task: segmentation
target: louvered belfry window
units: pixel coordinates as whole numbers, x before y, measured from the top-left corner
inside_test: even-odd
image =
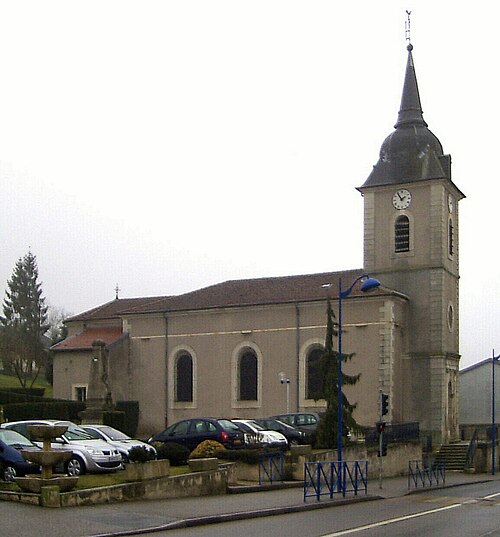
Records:
[[[410,249],[410,223],[408,217],[404,215],[400,215],[397,219],[395,223],[395,252],[408,252]]]

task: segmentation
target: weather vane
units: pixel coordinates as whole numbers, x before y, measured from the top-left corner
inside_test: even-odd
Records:
[[[118,285],[118,282],[115,287],[115,298],[118,299],[119,297],[119,291],[121,290]]]
[[[407,10],[406,11],[407,16],[407,20],[405,23],[405,38],[408,42],[409,45],[411,45],[410,25],[410,21],[411,11]]]

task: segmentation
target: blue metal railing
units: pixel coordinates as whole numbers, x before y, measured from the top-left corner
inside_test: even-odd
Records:
[[[342,494],[344,497],[349,491],[356,495],[360,492],[367,494],[368,478],[368,461],[364,461],[346,461],[306,462],[304,465],[304,502],[309,497],[315,497],[319,501],[321,496],[329,496],[331,500],[334,494]]]
[[[409,461],[408,482],[408,488],[418,488],[420,485],[422,488],[436,486],[445,483],[446,477],[446,468],[444,463],[435,463],[431,465],[426,465],[420,460],[415,460],[413,461]]]
[[[284,454],[281,452],[272,452],[259,455],[259,484],[263,484],[265,482],[284,481]]]

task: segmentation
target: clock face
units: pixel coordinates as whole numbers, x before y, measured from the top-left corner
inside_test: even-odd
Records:
[[[411,195],[409,191],[405,189],[400,189],[393,195],[392,202],[394,207],[399,210],[405,209],[410,206],[411,200]]]
[[[448,209],[451,214],[453,211],[453,198],[450,193],[450,195],[448,195]]]

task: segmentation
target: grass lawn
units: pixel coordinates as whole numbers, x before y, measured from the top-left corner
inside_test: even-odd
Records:
[[[0,390],[5,387],[12,388],[20,388],[21,386],[18,378],[14,375],[0,374]],[[44,397],[52,397],[52,387],[45,379],[41,374],[39,376],[32,387],[39,388],[45,388]]]

